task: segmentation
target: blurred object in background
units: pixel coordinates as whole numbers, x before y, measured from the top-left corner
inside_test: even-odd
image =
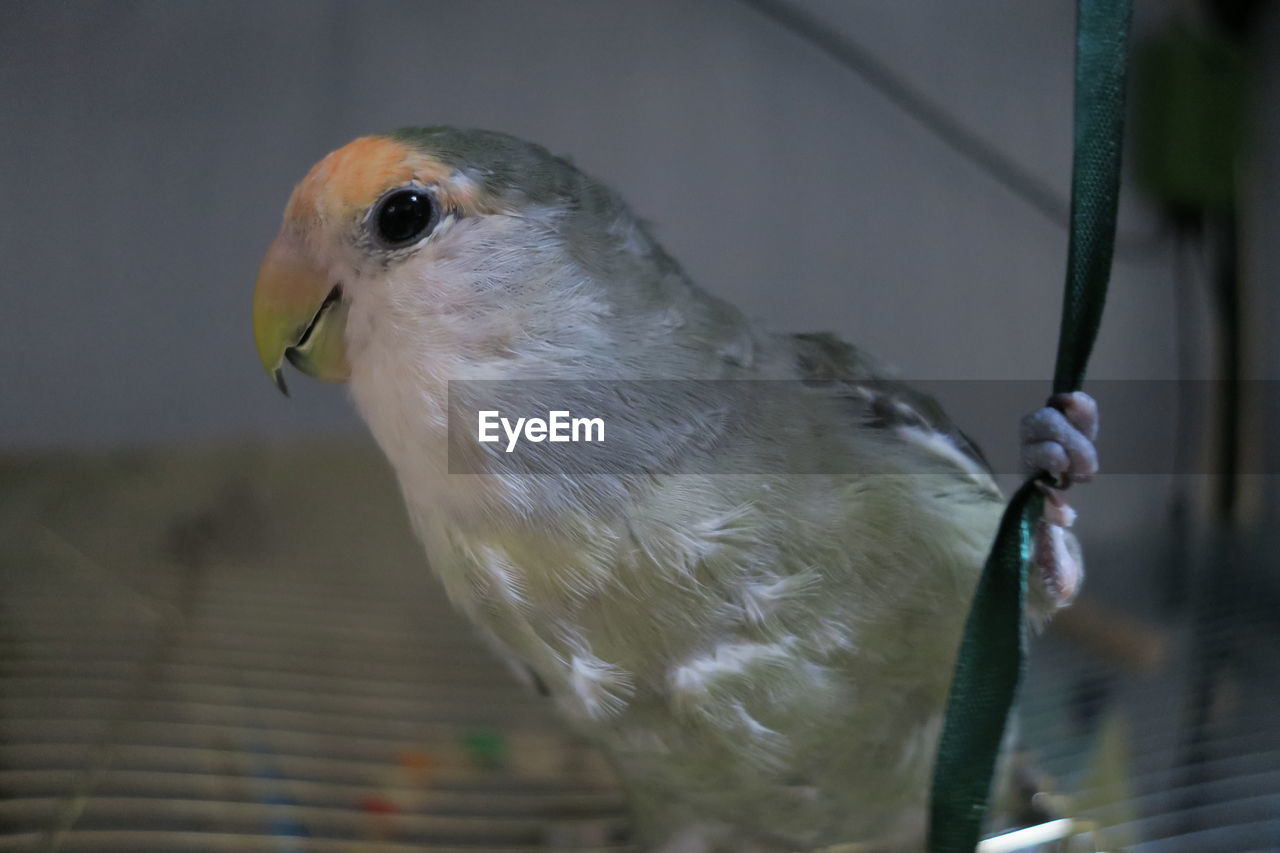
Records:
[[[1190,339],[1197,320],[1187,316],[1197,299],[1208,308],[1202,324],[1218,389],[1208,432],[1217,475],[1209,485],[1181,479],[1170,503],[1171,561],[1163,583],[1172,612],[1187,625],[1191,646],[1180,713],[1170,829],[1222,845],[1229,836],[1206,835],[1201,816],[1214,805],[1210,791],[1239,791],[1240,814],[1247,814],[1249,801],[1260,803],[1258,844],[1280,847],[1280,836],[1263,818],[1280,813],[1280,797],[1248,784],[1258,766],[1276,770],[1280,743],[1255,738],[1273,727],[1250,720],[1260,688],[1274,703],[1275,662],[1257,652],[1259,645],[1274,644],[1280,624],[1280,584],[1274,555],[1259,547],[1270,510],[1263,503],[1275,477],[1254,477],[1275,427],[1257,420],[1271,401],[1246,379],[1268,373],[1266,364],[1251,364],[1251,336],[1262,335],[1274,360],[1273,319],[1256,313],[1274,291],[1274,280],[1246,274],[1247,241],[1270,213],[1254,208],[1258,161],[1266,161],[1267,140],[1252,119],[1269,82],[1258,78],[1267,52],[1259,26],[1268,6],[1257,0],[1207,0],[1189,5],[1145,51],[1140,93],[1138,170],[1145,187],[1175,228],[1181,335]],[[1228,745],[1232,737],[1243,737],[1243,745]],[[1184,444],[1193,440],[1184,423]]]

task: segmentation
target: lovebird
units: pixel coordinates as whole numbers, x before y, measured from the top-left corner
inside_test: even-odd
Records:
[[[297,185],[260,269],[253,299],[253,327],[261,363],[284,391],[283,361],[318,379],[343,383],[397,476],[412,526],[447,595],[502,657],[605,755],[623,782],[641,849],[671,853],[795,851],[842,844],[909,850],[923,846],[929,781],[963,622],[1004,504],[981,454],[933,400],[898,380],[875,358],[829,333],[775,334],[693,283],[615,191],[539,145],[495,132],[428,126],[363,137],[324,157]],[[605,463],[585,471],[572,466],[586,445],[543,442],[526,429],[527,451],[545,454],[519,468],[506,442],[478,443],[474,410],[464,417],[458,395],[468,386],[503,388],[504,416],[545,416],[558,387],[593,407],[609,447]],[[1061,487],[1090,479],[1096,471],[1096,405],[1079,393],[1052,397],[1022,421],[1023,459]],[[1036,534],[1026,618],[1038,624],[1076,595],[1083,569],[1062,489],[1048,487],[1047,514]]]

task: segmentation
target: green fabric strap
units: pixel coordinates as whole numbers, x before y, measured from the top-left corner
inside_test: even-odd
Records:
[[[1115,240],[1125,106],[1127,51],[1131,0],[1079,0],[1074,115],[1075,125],[1070,230],[1066,283],[1053,389],[1056,394],[1081,389],[1105,303]]]
[[[997,756],[1004,739],[1006,722],[1025,668],[1027,631],[1024,609],[1034,530],[1043,510],[1043,497],[1035,476],[1027,480],[1011,498],[976,590],[956,664],[933,777],[928,844],[929,853],[972,853],[978,845]],[[1121,156],[1130,0],[1078,0],[1074,119],[1075,129],[1069,249],[1061,328],[1053,389],[1055,393],[1080,389],[1103,311],[1112,258]]]

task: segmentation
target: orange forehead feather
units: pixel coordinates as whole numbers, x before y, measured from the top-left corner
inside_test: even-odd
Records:
[[[466,213],[477,213],[479,205],[474,186],[470,181],[458,180],[453,170],[436,159],[401,142],[384,137],[370,136],[360,138],[329,154],[315,165],[294,190],[285,213],[285,221],[302,226],[315,222],[348,218],[364,210],[389,189],[415,181],[436,187],[445,203]]]

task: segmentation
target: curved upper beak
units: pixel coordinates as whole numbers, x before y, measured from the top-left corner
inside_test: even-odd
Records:
[[[311,261],[295,235],[282,232],[271,245],[259,270],[253,304],[253,328],[259,355],[265,369],[281,391],[287,394],[281,365],[286,358],[301,371],[322,380],[336,382],[346,381],[350,374],[345,343],[347,308],[340,285],[336,285]]]

